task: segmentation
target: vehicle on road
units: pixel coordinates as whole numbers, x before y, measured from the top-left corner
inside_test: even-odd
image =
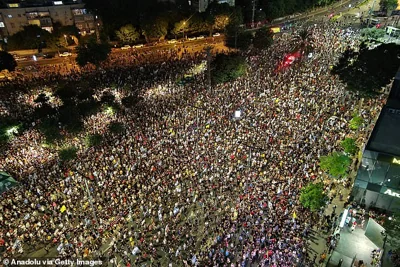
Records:
[[[191,41],[196,40],[197,37],[189,37],[188,40]]]
[[[22,61],[27,60],[27,57],[20,56],[14,55],[13,56],[16,61]]]
[[[122,50],[126,50],[131,49],[131,46],[129,45],[125,45],[121,47]]]
[[[200,40],[205,38],[205,36],[203,35],[196,37],[196,40]]]
[[[215,33],[214,32],[213,37],[217,37],[221,35],[220,33]]]
[[[172,44],[177,43],[177,40],[176,39],[172,39],[167,41],[168,44]]]
[[[72,53],[68,52],[64,52],[58,55],[61,57],[67,57],[72,56]]]
[[[379,25],[378,28],[380,27],[380,20],[378,19],[371,19],[367,18],[366,20],[361,23],[365,25],[365,26],[372,27],[377,27],[375,26]]]
[[[144,47],[144,44],[140,44],[132,46],[132,48],[140,48]]]
[[[45,59],[49,59],[54,58],[54,55],[52,54],[44,54],[43,57]]]

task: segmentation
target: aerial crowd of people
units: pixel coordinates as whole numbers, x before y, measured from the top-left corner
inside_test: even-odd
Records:
[[[205,62],[207,56],[201,51],[193,52],[190,46],[176,50],[116,53],[99,68],[91,69],[41,67],[29,77],[21,77],[6,85],[19,90],[7,91],[11,96],[0,99],[0,111],[4,115],[17,117],[20,112],[34,108],[36,94],[56,86],[59,80],[80,81],[83,75],[97,95],[109,90],[118,99],[133,93],[141,95],[139,103],[132,108],[123,108],[114,114],[99,113],[85,119],[85,132],[67,141],[79,148],[78,157],[67,163],[60,163],[56,149],[42,145],[44,138],[32,121],[32,127],[12,140],[0,155],[0,168],[13,176],[21,185],[4,193],[0,199],[0,250],[4,257],[29,254],[44,248],[47,255],[92,259],[103,258],[116,265],[137,266],[149,261],[158,266],[292,266],[307,259],[307,237],[314,223],[312,213],[299,204],[300,190],[310,182],[321,180],[319,157],[339,149],[339,142],[351,133],[347,125],[360,102],[356,94],[348,92],[338,78],[329,72],[346,46],[358,46],[358,33],[353,30],[338,29],[327,23],[308,27],[312,37],[313,52],[287,68],[277,72],[275,67],[285,54],[292,52],[294,38],[300,29],[295,29],[276,36],[272,47],[264,51],[253,50],[243,53],[249,65],[247,75],[228,83],[209,86],[206,71],[193,76],[195,80],[182,86],[176,83],[177,79]],[[364,101],[360,113],[367,124],[372,122],[383,104],[383,97]],[[82,141],[88,132],[105,135],[101,146],[86,148]],[[116,120],[125,126],[124,134],[112,134],[106,131],[107,125]]]

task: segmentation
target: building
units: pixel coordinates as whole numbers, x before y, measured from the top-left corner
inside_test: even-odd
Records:
[[[396,75],[387,103],[383,108],[364,151],[361,164],[359,168],[353,189],[352,196],[356,202],[363,204],[368,207],[373,207],[392,212],[395,211],[400,211],[400,119],[400,69]]]
[[[193,8],[197,11],[200,12],[204,12],[207,8],[210,2],[216,1],[219,3],[227,3],[231,6],[235,6],[235,0],[189,0],[189,5],[194,7]]]
[[[3,36],[9,36],[14,34],[23,29],[24,26],[31,25],[36,25],[52,33],[54,23],[59,22],[62,26],[75,25],[80,30],[83,35],[87,33],[94,33],[96,25],[95,17],[86,10],[81,0],[70,1],[30,1],[28,5],[25,1],[7,3],[7,7],[0,9],[0,34]]]

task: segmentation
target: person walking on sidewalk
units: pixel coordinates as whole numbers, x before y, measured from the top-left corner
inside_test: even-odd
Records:
[[[319,264],[323,263],[325,261],[326,257],[326,251],[324,251],[320,256]]]

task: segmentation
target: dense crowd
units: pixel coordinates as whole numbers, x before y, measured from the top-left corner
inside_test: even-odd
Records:
[[[140,93],[142,99],[136,107],[124,109],[113,115],[99,114],[93,116],[84,123],[88,132],[106,134],[106,139],[100,147],[85,149],[79,138],[69,140],[80,148],[77,159],[68,164],[60,164],[56,151],[42,146],[43,136],[33,129],[14,139],[0,157],[0,168],[12,174],[22,185],[5,193],[0,199],[0,242],[3,256],[25,254],[27,249],[45,248],[47,252],[56,250],[63,257],[94,258],[106,255],[110,261],[130,266],[148,261],[165,266],[193,265],[210,266],[291,266],[305,259],[307,248],[305,240],[313,223],[311,214],[299,204],[299,192],[308,182],[320,179],[319,157],[339,148],[339,143],[349,132],[347,122],[359,105],[359,99],[352,93],[347,93],[337,77],[331,75],[329,70],[345,47],[358,44],[356,31],[337,29],[324,24],[309,28],[313,38],[313,53],[285,70],[275,72],[277,64],[292,48],[296,30],[276,36],[274,45],[266,51],[253,51],[245,54],[249,65],[248,73],[236,81],[208,88],[207,72],[195,76],[194,82],[179,87],[175,80],[207,59],[204,52],[194,52],[189,48],[179,50],[153,51],[145,55],[136,51],[124,56],[114,56],[99,69],[68,69],[62,78],[57,72],[39,72],[28,80],[42,88],[61,79],[80,80],[80,75],[87,75],[91,87],[100,91],[112,83],[123,84]],[[29,92],[29,84],[22,78],[13,82],[19,95],[8,99],[25,104],[18,107],[10,106],[6,99],[0,99],[3,112],[13,117],[21,109],[31,109],[33,104]],[[361,113],[368,125],[382,106],[382,99],[365,101]],[[126,126],[126,134],[114,135],[105,132],[106,124],[117,120]],[[112,89],[113,94],[122,95],[127,94],[126,90]],[[240,109],[241,118],[234,118],[233,114]]]

